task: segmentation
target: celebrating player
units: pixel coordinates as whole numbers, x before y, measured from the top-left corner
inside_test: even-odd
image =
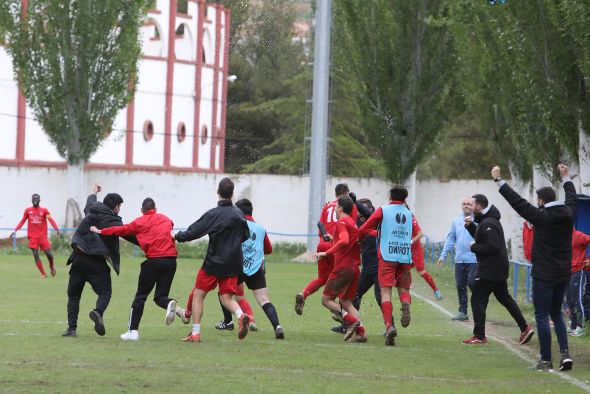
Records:
[[[382,296],[381,307],[386,327],[386,334],[385,345],[394,346],[397,333],[393,319],[393,310],[391,298],[392,288],[397,286],[401,304],[401,321],[402,327],[407,327],[410,322],[410,309],[411,297],[409,291],[411,283],[411,265],[412,261],[411,250],[412,234],[418,232],[411,213],[404,204],[408,194],[407,189],[401,186],[394,186],[390,191],[390,204],[377,209],[359,230],[358,238],[360,243],[373,230],[379,227],[378,242],[378,278]]]
[[[325,227],[327,239],[324,239],[320,231],[320,241],[316,249],[318,253],[328,251],[332,246],[333,235],[337,220],[336,211],[339,198],[349,196],[353,202],[353,207],[350,216],[355,223],[358,215],[358,210],[362,209],[366,217],[371,215],[370,210],[362,204],[356,202],[356,196],[350,192],[348,185],[343,183],[336,185],[335,190],[336,200],[324,206],[321,213],[320,219],[320,223]],[[317,278],[308,283],[304,290],[296,295],[295,308],[296,313],[302,315],[306,298],[324,286],[333,268],[334,263],[333,256],[329,255],[318,259],[317,266],[318,273]]]
[[[166,216],[157,212],[155,202],[151,197],[143,200],[141,211],[144,215],[125,225],[109,227],[101,230],[93,226],[89,230],[107,236],[111,235],[126,236],[135,235],[147,259],[142,263],[138,281],[138,286],[134,300],[132,304],[129,319],[128,331],[120,335],[121,339],[135,341],[139,340],[139,334],[138,329],[143,313],[145,301],[155,286],[154,302],[166,311],[165,324],[170,325],[174,319],[176,313],[182,313],[175,300],[169,298],[169,293],[176,270],[176,264],[177,250],[172,236],[173,222]]]
[[[57,225],[46,208],[40,207],[40,198],[39,194],[32,194],[32,202],[33,206],[25,209],[23,217],[14,230],[12,236],[16,236],[16,233],[24,224],[28,220],[27,230],[28,246],[32,250],[36,265],[43,278],[47,277],[41,260],[39,254],[39,248],[43,251],[47,257],[49,264],[51,275],[55,277],[56,273],[54,265],[54,258],[51,251],[51,244],[47,236],[47,219],[59,235],[59,229]]]
[[[251,317],[243,312],[232,296],[236,293],[238,277],[242,273],[243,265],[242,242],[248,239],[250,235],[248,226],[242,212],[232,204],[234,184],[229,178],[223,178],[219,183],[217,193],[219,197],[218,206],[206,212],[184,232],[177,233],[175,239],[179,242],[186,242],[209,235],[208,249],[202,267],[198,272],[193,292],[192,313],[193,325],[192,332],[183,340],[187,342],[201,342],[200,329],[204,300],[207,294],[218,286],[222,304],[239,319],[238,338],[242,339],[248,334],[248,327]]]
[[[364,328],[361,323],[359,313],[352,303],[357,290],[360,273],[359,269],[360,261],[360,247],[357,241],[358,231],[355,221],[350,216],[355,205],[349,196],[338,198],[336,212],[337,220],[334,231],[334,245],[326,251],[313,254],[316,259],[324,258],[328,256],[334,256],[334,267],[326,282],[322,298],[322,304],[335,315],[342,314],[342,318],[347,325],[347,330],[345,336],[345,341],[358,342],[366,342],[367,339]],[[336,297],[341,303],[335,302]]]

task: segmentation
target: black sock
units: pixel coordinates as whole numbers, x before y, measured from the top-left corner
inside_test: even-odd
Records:
[[[279,324],[279,321],[278,316],[276,310],[274,306],[270,301],[262,306],[262,308],[267,316],[272,325],[275,330]]]
[[[220,305],[224,316],[223,320],[225,324],[229,324],[233,321],[231,312],[223,305],[220,298],[219,299]]]

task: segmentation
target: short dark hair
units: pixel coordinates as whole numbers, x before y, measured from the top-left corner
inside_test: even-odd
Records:
[[[540,188],[536,191],[537,197],[538,199],[542,199],[544,203],[548,203],[552,202],[556,200],[556,194],[552,187],[547,186],[545,187]]]
[[[149,211],[150,210],[156,209],[156,205],[154,200],[152,198],[148,197],[149,198],[145,198],[142,204],[142,211],[145,212]]]
[[[30,197],[33,198],[36,196],[40,198],[40,195],[36,193],[35,193]]]
[[[345,183],[340,183],[342,184],[337,184],[335,188],[335,195],[338,196],[342,196],[349,193],[349,188],[347,184]]]
[[[390,189],[390,200],[394,201],[398,201],[405,202],[405,201],[408,196],[408,190],[404,187],[400,185],[396,185]]]
[[[231,179],[227,177],[222,179],[219,183],[217,191],[221,198],[227,199],[231,199],[233,195],[234,189],[234,184],[231,180]]]
[[[487,208],[489,203],[487,198],[485,195],[481,194],[476,194],[471,197],[475,200],[475,203],[480,205],[484,208]]]
[[[112,210],[118,205],[122,204],[124,202],[122,198],[119,194],[115,193],[109,193],[103,198],[103,203],[109,207]]]
[[[248,216],[252,216],[253,210],[253,206],[250,200],[246,199],[241,199],[235,203],[236,207],[240,209],[244,214]]]
[[[359,199],[358,202],[366,206],[367,206],[373,213],[375,209],[370,199],[366,198],[361,198],[363,199]]]
[[[349,196],[344,196],[339,198],[338,199],[338,206],[340,206],[343,210],[343,212],[349,215],[350,215],[352,211],[354,206],[354,202],[352,200]]]

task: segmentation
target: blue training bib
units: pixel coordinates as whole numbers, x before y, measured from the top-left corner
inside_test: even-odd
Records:
[[[255,222],[247,220],[247,222],[250,232],[250,238],[242,243],[243,259],[243,271],[245,275],[250,276],[256,273],[262,265],[264,260],[264,240],[266,232],[264,228]]]
[[[383,217],[379,232],[379,246],[382,257],[384,261],[393,262],[398,262],[404,264],[412,264],[411,249],[412,227],[412,214],[404,205],[398,204],[392,204],[381,207],[383,213]]]

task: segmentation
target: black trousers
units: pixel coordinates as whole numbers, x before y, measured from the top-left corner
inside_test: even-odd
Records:
[[[479,278],[476,278],[472,290],[471,302],[474,325],[473,335],[481,339],[485,338],[485,329],[486,311],[490,295],[493,293],[497,300],[506,308],[518,325],[522,333],[526,327],[527,323],[514,299],[509,294],[506,280],[498,281],[491,281]]]
[[[357,310],[361,310],[360,309],[362,298],[371,287],[372,285],[374,288],[374,295],[375,299],[379,306],[381,306],[381,295],[380,288],[378,282],[378,272],[370,273],[366,273],[363,271],[361,271],[356,295],[352,302],[354,306]]]
[[[74,254],[72,264],[69,274],[69,279],[67,291],[68,299],[67,307],[68,323],[70,329],[76,329],[79,310],[80,299],[86,282],[90,283],[94,291],[98,296],[95,310],[102,316],[109,304],[112,292],[110,272],[110,269],[105,259],[101,256],[93,256],[82,254]]]
[[[176,257],[164,257],[160,258],[147,258],[141,265],[141,269],[139,274],[137,291],[131,307],[129,322],[129,330],[138,330],[143,313],[145,301],[155,286],[154,302],[159,306],[166,309],[170,301],[169,294],[171,286],[176,270]]]

